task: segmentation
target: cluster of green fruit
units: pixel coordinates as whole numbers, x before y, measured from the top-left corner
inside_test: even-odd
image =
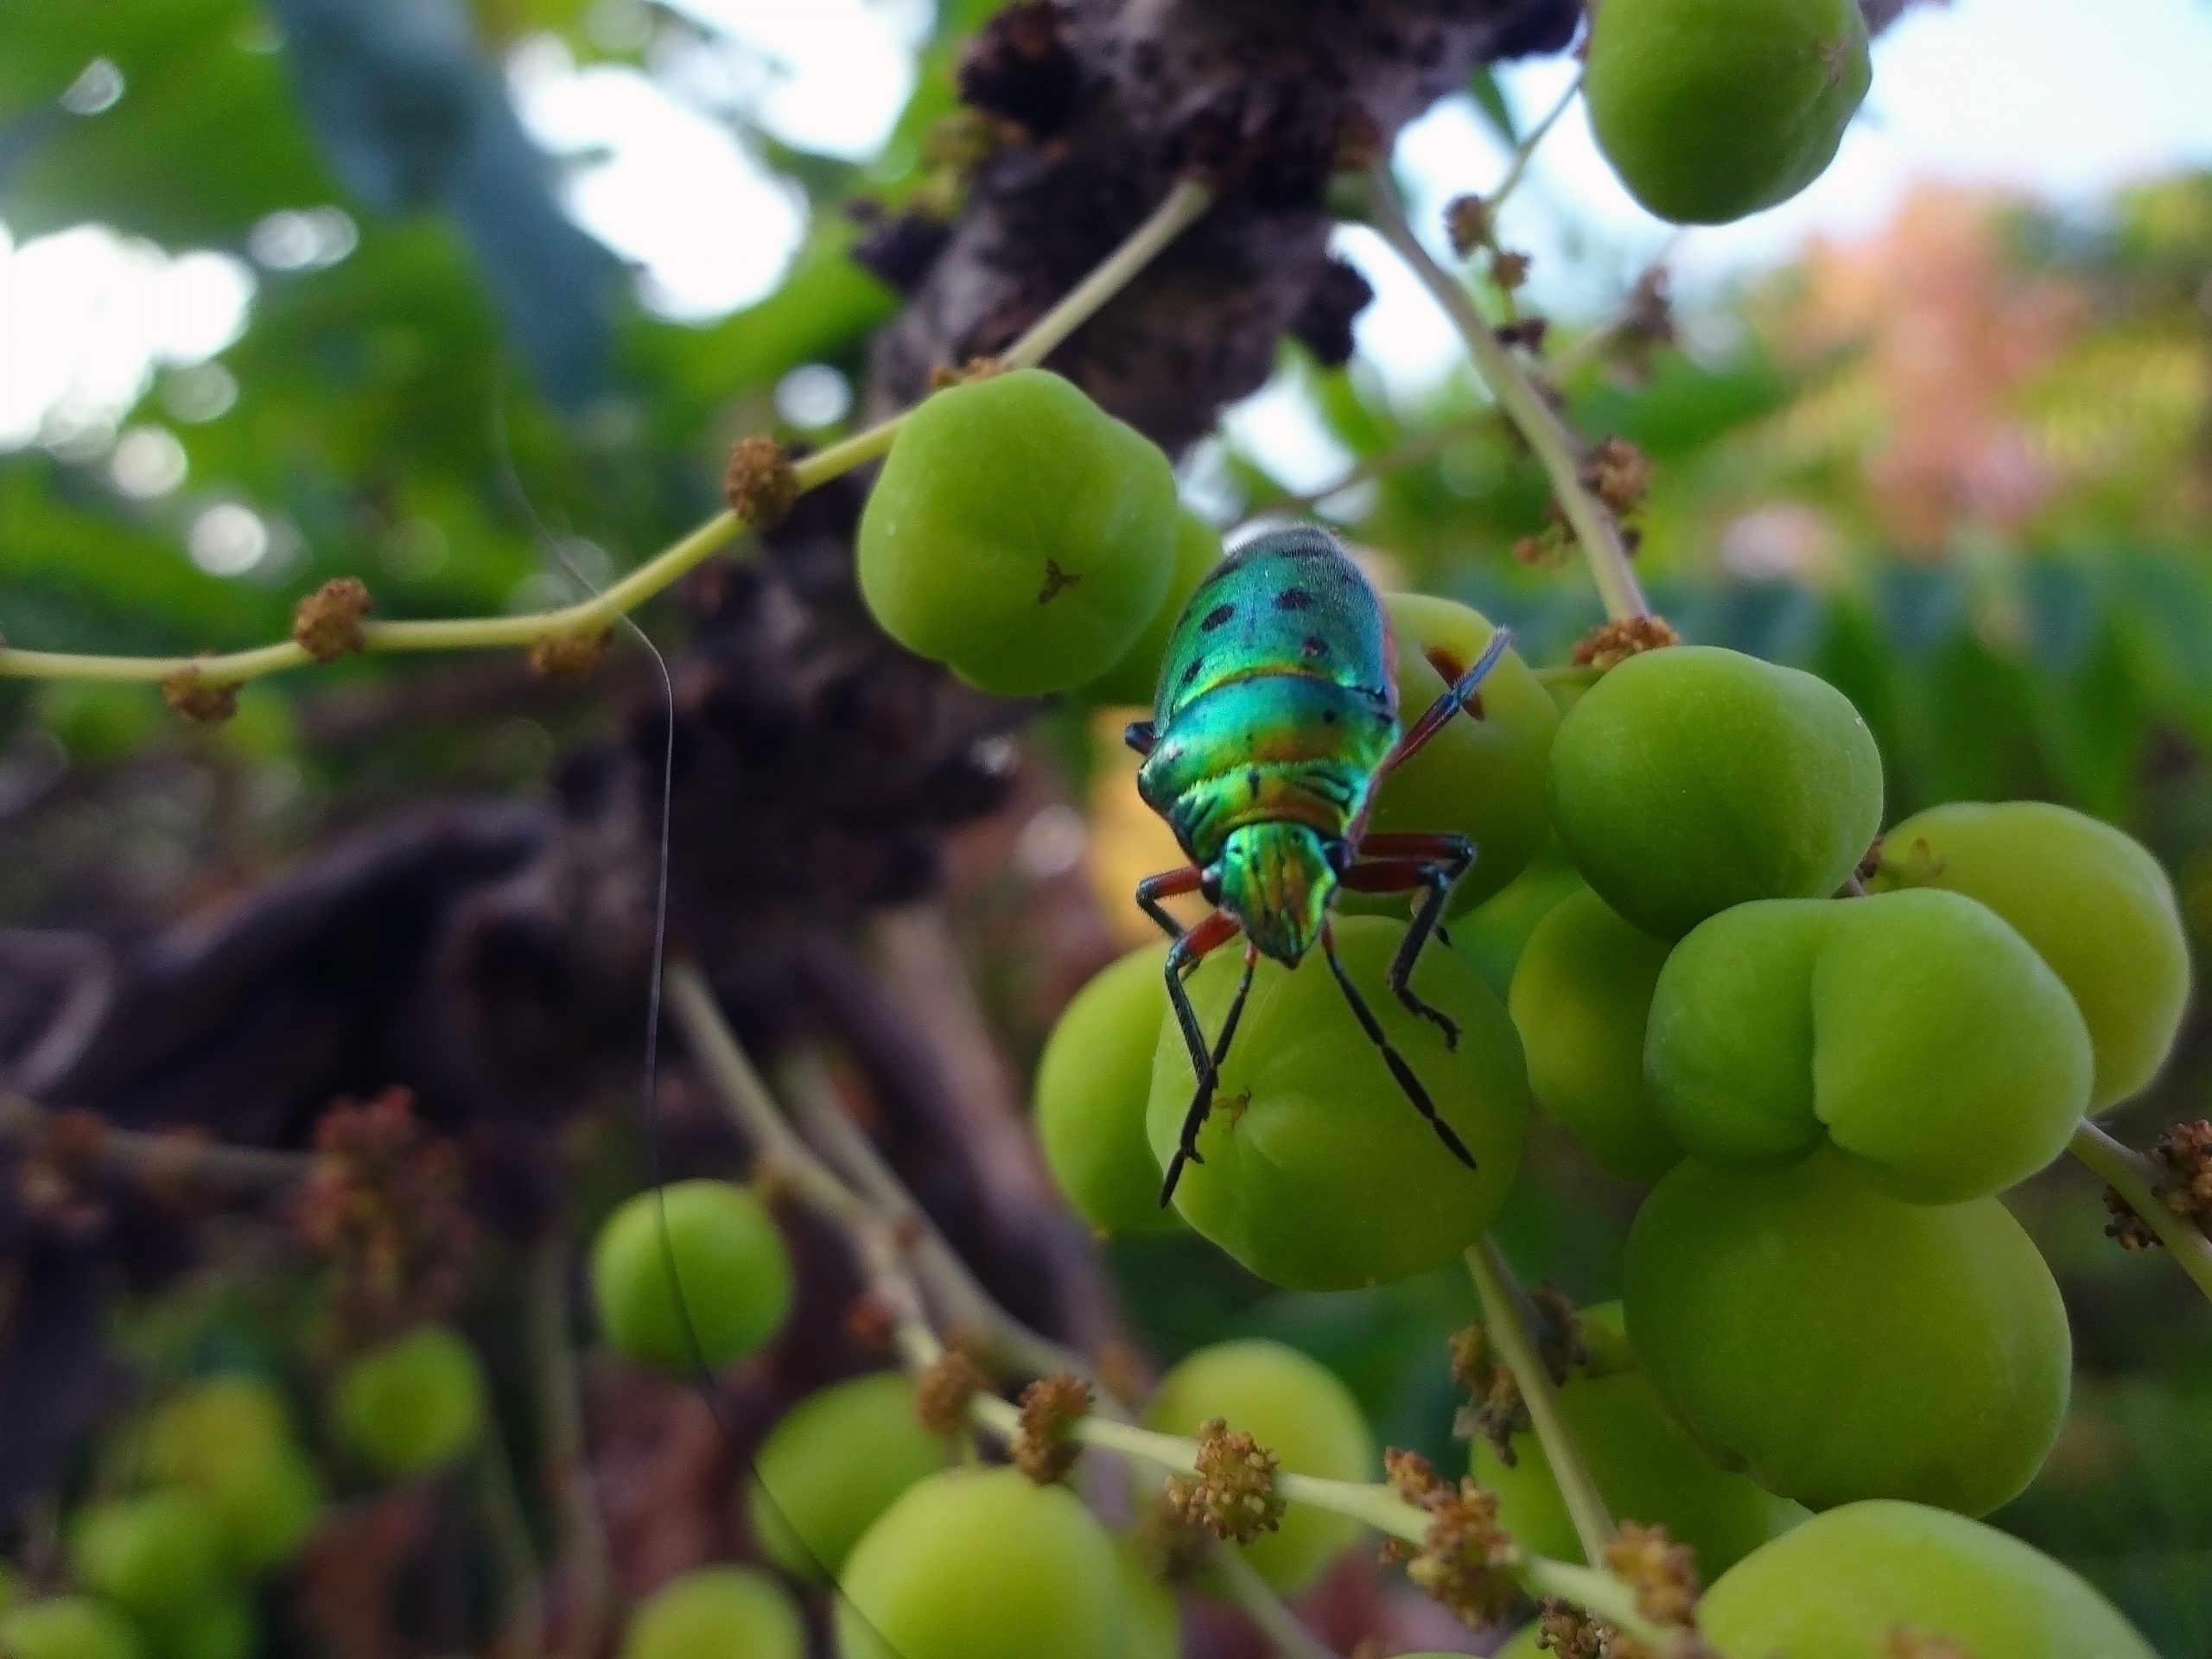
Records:
[[[0,1651],[13,1659],[242,1659],[257,1646],[258,1623],[251,1586],[295,1554],[322,1509],[323,1493],[313,1465],[295,1438],[285,1404],[265,1383],[244,1375],[223,1375],[197,1383],[156,1408],[136,1441],[146,1485],[130,1495],[95,1499],[72,1517],[64,1529],[73,1592],[25,1601],[0,1613]]]

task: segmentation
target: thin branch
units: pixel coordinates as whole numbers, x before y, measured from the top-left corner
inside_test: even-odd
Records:
[[[1497,188],[1484,199],[1484,208],[1494,228],[1497,213],[1522,181],[1534,153],[1582,91],[1584,75],[1579,71],[1559,100],[1516,146],[1507,172]]]
[[[1588,1562],[1603,1562],[1606,1548],[1618,1535],[1616,1524],[1561,1409],[1558,1392],[1530,1338],[1510,1268],[1493,1240],[1486,1236],[1466,1253],[1466,1261],[1482,1305],[1484,1329],[1503,1356],[1518,1388]]]
[[[2175,1212],[2157,1193],[2158,1169],[2149,1160],[2114,1138],[2087,1117],[2076,1127],[2069,1146],[2075,1157],[2120,1193],[2132,1209],[2154,1232],[2182,1268],[2209,1299],[2212,1299],[2212,1239],[2191,1220]]]
[[[475,1497],[483,1511],[499,1586],[500,1607],[494,1652],[499,1659],[539,1659],[543,1651],[543,1581],[542,1567],[523,1510],[511,1455],[495,1414],[487,1416],[471,1468]]]
[[[310,1173],[317,1161],[312,1154],[218,1143],[179,1132],[147,1132],[118,1129],[96,1114],[60,1112],[0,1090],[0,1141],[23,1145],[59,1131],[67,1133],[80,1117],[92,1128],[91,1156],[103,1166],[134,1179],[149,1182],[179,1180],[243,1192],[271,1193],[289,1187]]]
[[[1230,1599],[1274,1648],[1280,1659],[1338,1659],[1333,1650],[1311,1632],[1236,1549],[1224,1548],[1211,1551],[1209,1570]]]
[[[1446,312],[1462,335],[1478,373],[1543,466],[1562,512],[1584,551],[1608,616],[1615,620],[1651,613],[1631,568],[1617,521],[1580,480],[1581,445],[1484,319],[1464,285],[1429,254],[1408,224],[1388,175],[1378,171],[1369,192],[1370,221]]]
[[[591,1480],[581,1389],[569,1318],[567,1242],[554,1230],[532,1247],[527,1269],[526,1334],[533,1373],[538,1388],[543,1478],[550,1506],[560,1518],[563,1561],[573,1607],[568,1627],[567,1651],[582,1659],[599,1651],[613,1608],[614,1579],[606,1533]]]
[[[1495,409],[1484,409],[1407,435],[1352,466],[1334,480],[1317,489],[1289,494],[1260,505],[1246,516],[1245,523],[1267,513],[1308,512],[1342,492],[1430,458],[1462,437],[1477,432],[1497,417]]]
[[[596,594],[570,605],[518,615],[364,623],[362,647],[371,652],[416,652],[520,646],[598,633],[674,582],[738,537],[747,524],[735,512],[724,509]],[[0,677],[152,683],[184,674],[201,687],[226,687],[315,662],[304,646],[290,641],[207,656],[124,656],[30,651],[0,645]],[[1103,263],[1033,325],[1002,356],[1013,367],[1035,365],[1106,304],[1206,208],[1211,195],[1206,186],[1185,179]],[[906,417],[903,412],[793,464],[800,489],[807,491],[884,454]]]

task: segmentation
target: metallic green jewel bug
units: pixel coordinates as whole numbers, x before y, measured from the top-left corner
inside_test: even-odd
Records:
[[[1262,534],[1230,554],[1195,590],[1178,620],[1163,661],[1152,720],[1131,725],[1127,741],[1142,756],[1139,794],[1172,828],[1191,863],[1140,883],[1136,902],[1174,939],[1166,961],[1166,986],[1198,1082],[1160,1198],[1168,1202],[1186,1162],[1202,1161],[1196,1145],[1262,955],[1294,967],[1318,944],[1363,1032],[1378,1048],[1401,1088],[1453,1154],[1472,1167],[1473,1159],[1376,1019],[1338,960],[1330,917],[1339,892],[1424,892],[1388,978],[1393,995],[1457,1043],[1457,1025],[1413,992],[1409,976],[1477,849],[1462,835],[1370,832],[1367,823],[1382,781],[1465,708],[1510,644],[1507,630],[1497,630],[1481,656],[1410,728],[1402,728],[1395,681],[1395,642],[1379,595],[1339,543],[1319,526],[1300,525]],[[1217,1037],[1209,1047],[1184,986],[1199,960],[1241,934],[1245,941],[1243,977]],[[1185,932],[1159,901],[1194,892],[1216,908]]]

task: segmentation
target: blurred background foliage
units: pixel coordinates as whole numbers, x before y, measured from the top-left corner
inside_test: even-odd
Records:
[[[896,300],[849,259],[855,199],[944,208],[950,55],[989,0],[947,0],[922,44],[913,98],[879,156],[858,162],[804,153],[728,118],[807,207],[806,237],[774,292],[720,321],[677,323],[638,306],[620,263],[563,213],[561,168],[528,139],[501,83],[500,53],[550,34],[580,62],[640,63],[696,22],[606,0],[0,0],[0,216],[16,243],[92,223],[174,254],[211,249],[253,273],[245,327],[213,358],[156,365],[119,421],[58,408],[33,442],[0,456],[0,625],[12,644],[54,649],[192,652],[281,634],[294,597],[333,575],[363,575],[385,617],[484,613],[566,598],[572,586],[548,544],[594,578],[636,560],[713,509],[727,442],[752,430],[818,442],[850,418],[868,337]],[[1656,603],[1688,635],[1812,669],[1853,696],[1888,760],[1892,817],[1942,798],[2049,796],[2113,818],[2145,839],[2177,874],[2201,950],[2212,932],[2212,175],[2146,182],[2086,213],[1929,188],[1879,232],[1684,307],[1680,345],[1623,354],[1596,315],[1552,320],[1571,414],[1586,433],[1630,438],[1656,462],[1640,559]],[[232,726],[187,733],[142,688],[0,684],[0,918],[147,926],[178,914],[384,805],[459,789],[537,789],[560,740],[607,721],[613,693],[531,686],[508,665],[377,658],[253,687]],[[2178,1273],[2110,1247],[2094,1191],[2063,1167],[2018,1198],[2067,1289],[2082,1372],[2072,1425],[2041,1482],[1999,1518],[2101,1584],[2170,1654],[2212,1653],[2212,1327]],[[1541,478],[1463,373],[1409,399],[1362,368],[1325,373],[1292,353],[1281,370],[1344,450],[1376,473],[1318,504],[1406,583],[1464,599],[1516,627],[1532,659],[1558,663],[1599,613],[1580,567],[1544,555]],[[1438,1351],[1471,1306],[1456,1280],[1319,1299],[1266,1291],[1189,1238],[1119,1243],[1115,1265],[1160,1355],[1236,1331],[1280,1335],[1335,1364],[1375,1412],[1383,1437],[1445,1454],[1453,1402]],[[1592,1300],[1610,1294],[1630,1198],[1554,1138],[1536,1144],[1505,1236],[1522,1268]],[[1066,710],[1038,729],[1033,830],[1078,790],[1092,807],[1075,842],[1120,927],[1127,870],[1160,862],[1103,721]],[[964,907],[1019,1063],[1030,1059],[1053,1008],[1017,925],[1069,842],[1024,832],[1030,859],[972,859]],[[205,1294],[153,1321],[169,1360],[291,1318],[283,1298]],[[1263,454],[1228,445],[1196,459],[1194,496],[1228,524],[1294,495]],[[2169,1078],[2122,1128],[2204,1112],[2212,1067],[2201,1014]],[[1504,934],[1540,912],[1541,870],[1492,906]]]

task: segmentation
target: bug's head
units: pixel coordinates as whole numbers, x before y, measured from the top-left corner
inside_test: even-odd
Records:
[[[1274,822],[1242,826],[1230,834],[1217,863],[1220,906],[1237,918],[1248,938],[1266,957],[1294,966],[1318,941],[1339,886],[1340,872],[1335,842],[1305,824]]]

